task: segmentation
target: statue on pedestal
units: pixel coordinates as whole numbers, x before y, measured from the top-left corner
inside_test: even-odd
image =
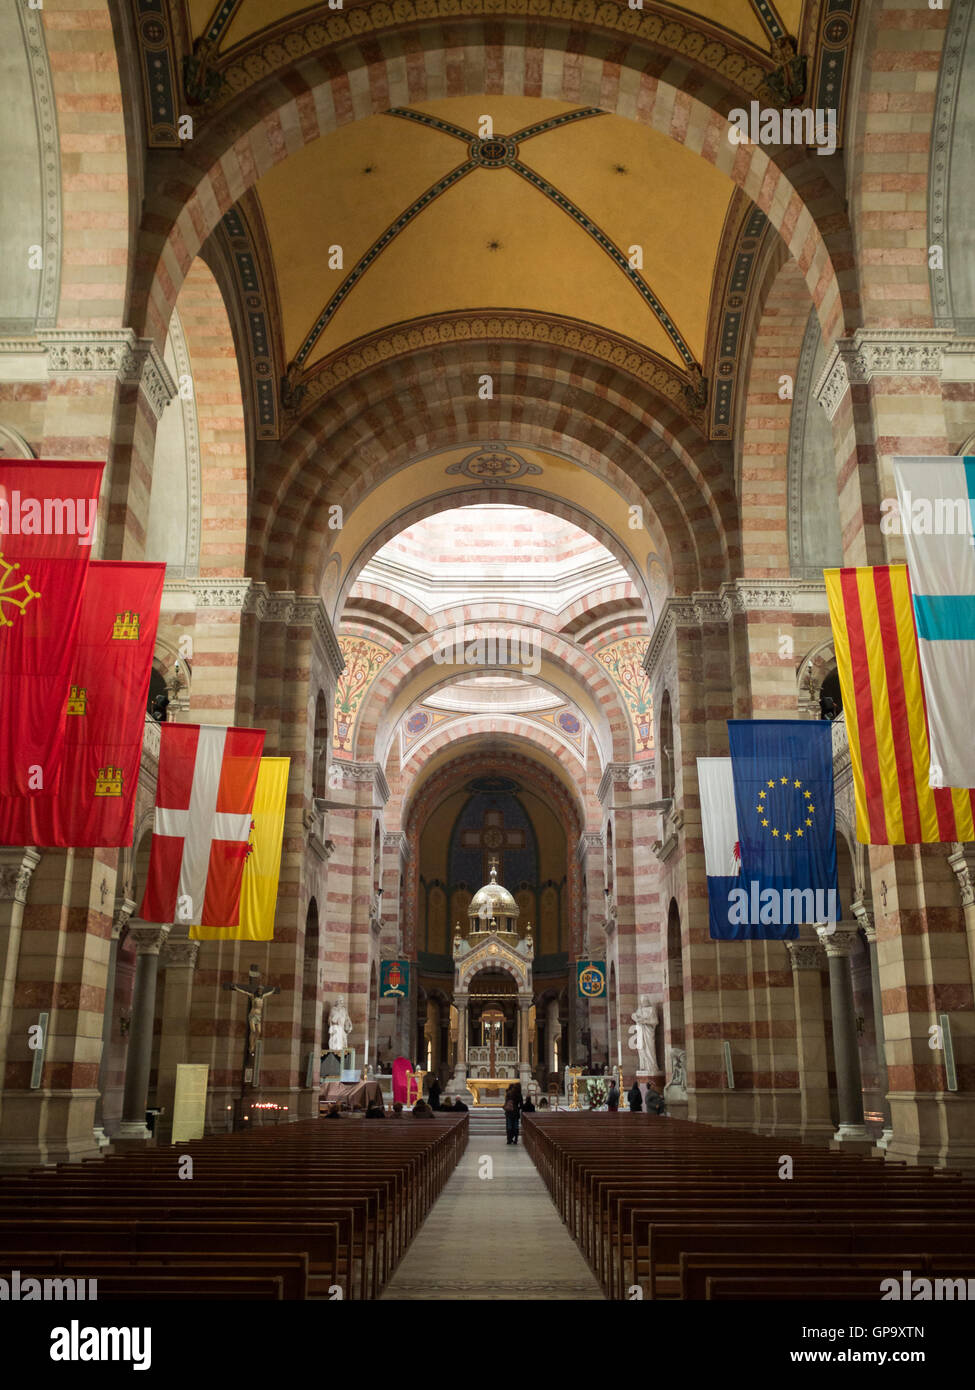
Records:
[[[329,1050],[341,1054],[345,1052],[348,1044],[348,1035],[352,1032],[353,1024],[345,1004],[344,996],[340,996],[332,1007],[328,1018],[329,1034]]]
[[[655,1031],[658,1020],[658,1010],[650,1002],[649,995],[643,994],[640,998],[640,1007],[631,1015],[633,1026],[630,1031],[630,1046],[639,1053],[639,1071],[647,1073],[658,1071],[655,1049]]]

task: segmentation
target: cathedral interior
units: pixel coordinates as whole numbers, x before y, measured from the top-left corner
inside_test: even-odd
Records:
[[[0,6],[4,194],[0,207],[0,460],[104,459],[95,554],[166,565],[149,697],[168,696],[168,722],[265,729],[265,753],[290,760],[273,940],[141,918],[153,836],[161,726],[147,716],[131,844],[117,848],[0,848],[0,1172],[111,1161],[171,1142],[178,1066],[207,1066],[203,1143],[227,1143],[244,1121],[278,1135],[318,1118],[333,1003],[347,1006],[349,1065],[386,1086],[397,1058],[499,1123],[503,1091],[466,1085],[495,1078],[572,1108],[572,1074],[652,1083],[677,1121],[907,1172],[975,1172],[975,844],[864,844],[857,836],[850,740],[842,709],[831,727],[841,919],[830,936],[805,922],[793,940],[712,940],[697,759],[728,755],[728,719],[820,720],[826,698],[842,703],[823,569],[903,563],[904,541],[881,524],[896,456],[975,454],[975,28],[971,0],[492,0],[49,0]],[[829,110],[836,144],[733,136],[732,111]],[[276,990],[258,1011],[260,1058],[240,1082],[249,1013],[238,988],[248,973]],[[46,1047],[39,1063],[26,1040],[43,1013]]]

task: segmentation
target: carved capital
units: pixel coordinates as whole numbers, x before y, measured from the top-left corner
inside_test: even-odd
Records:
[[[160,954],[160,962],[163,968],[181,968],[196,969],[200,948],[200,941],[179,940],[167,940],[163,943]]]
[[[952,841],[951,850],[947,857],[949,863],[957,879],[962,907],[967,907],[975,903],[975,846]]]
[[[130,925],[128,936],[136,945],[137,955],[154,955],[158,956],[171,930],[172,924],[142,924]]]
[[[122,384],[137,385],[157,419],[177,392],[177,387],[155,343],[150,339],[137,338],[132,329],[112,330],[70,330],[44,329],[37,334],[46,351],[49,371],[54,376],[70,377],[91,374],[116,377]]]
[[[135,901],[125,897],[122,902],[116,905],[111,932],[111,940],[118,940],[122,931],[129,921],[136,907]]]
[[[815,386],[815,395],[832,421],[851,386],[868,384],[877,376],[941,376],[946,352],[970,352],[975,349],[975,340],[958,338],[948,329],[912,330],[909,336],[899,329],[865,331],[860,328],[852,337],[838,339]]]
[[[580,836],[576,849],[576,858],[581,864],[590,853],[602,855],[604,847],[603,836],[598,832],[583,832]]]
[[[877,931],[873,919],[873,915],[871,911],[862,900],[858,899],[850,903],[850,910],[854,918],[860,927],[864,931],[869,944],[874,944],[877,939]]]
[[[794,972],[809,970],[824,970],[828,961],[822,946],[818,943],[794,941],[786,941],[786,946],[789,954],[791,966]]]
[[[854,952],[857,941],[857,932],[848,930],[840,930],[834,931],[830,925],[816,927],[816,931],[826,952],[827,958],[849,958]]]
[[[0,850],[0,901],[13,901],[25,905],[32,875],[41,858],[40,853],[31,847],[4,849]]]

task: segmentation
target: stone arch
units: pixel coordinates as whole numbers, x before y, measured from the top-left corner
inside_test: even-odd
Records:
[[[540,652],[570,684],[579,684],[585,695],[581,702],[583,709],[590,698],[594,702],[597,718],[603,721],[601,729],[593,722],[604,743],[604,761],[625,762],[633,755],[631,726],[613,683],[603,668],[588,653],[557,635],[535,629],[539,636]],[[355,758],[371,762],[383,744],[383,736],[399,716],[393,702],[407,691],[407,679],[435,668],[434,655],[442,650],[443,634],[428,634],[385,664],[370,687],[359,713],[355,734]],[[480,624],[479,635],[489,636],[506,625],[500,623]]]
[[[402,768],[404,774],[416,775],[425,764],[443,748],[461,738],[479,738],[506,735],[521,739],[527,744],[536,744],[564,763],[566,756],[579,764],[573,780],[578,782],[584,777],[585,767],[582,755],[565,739],[550,733],[529,720],[510,716],[459,714],[457,718],[439,726],[424,740],[419,741],[404,760]]]

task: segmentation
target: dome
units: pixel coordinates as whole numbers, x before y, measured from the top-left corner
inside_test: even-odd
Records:
[[[513,896],[502,886],[496,882],[497,871],[493,865],[491,871],[491,881],[478,890],[472,898],[468,910],[468,916],[480,918],[485,907],[487,918],[495,917],[518,918],[519,908]]]

